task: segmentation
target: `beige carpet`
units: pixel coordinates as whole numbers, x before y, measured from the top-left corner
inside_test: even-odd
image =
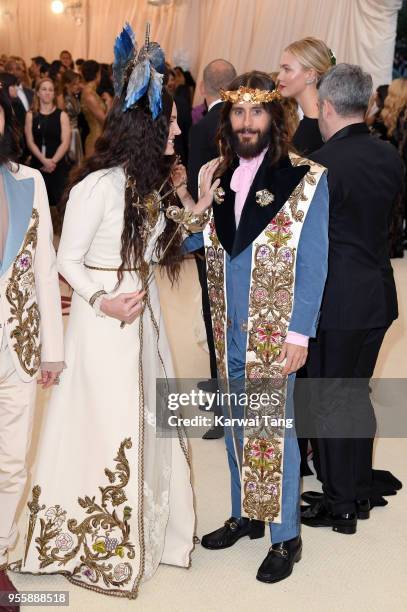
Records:
[[[373,509],[370,521],[359,521],[357,534],[353,536],[337,534],[328,529],[303,528],[304,553],[290,580],[274,585],[266,585],[255,581],[255,573],[269,546],[269,538],[253,541],[242,540],[226,551],[208,551],[197,545],[192,557],[192,566],[189,571],[161,565],[154,578],[144,584],[137,600],[131,601],[103,596],[72,585],[62,577],[14,576],[15,585],[21,590],[68,590],[70,595],[70,611],[83,612],[138,609],[143,612],[244,612],[250,610],[296,612],[304,609],[327,612],[382,612],[388,610],[403,612],[407,611],[407,562],[406,493],[403,489],[397,496],[389,498],[388,507]],[[188,260],[184,265],[181,286],[171,290],[165,281],[160,283],[170,339],[173,349],[178,377],[201,377],[209,375],[207,354],[196,343],[194,322],[196,318],[198,286],[194,260]],[[220,526],[229,514],[229,481],[223,440],[211,441],[193,439],[191,443],[196,501],[198,536]],[[394,265],[399,294],[400,316],[387,335],[375,374],[381,377],[407,377],[407,260],[395,260]],[[382,469],[389,469],[407,484],[407,439],[381,439],[376,444],[375,464]],[[35,455],[38,431],[46,398],[41,393],[31,457]],[[305,489],[314,489],[319,486],[312,476],[305,480]],[[20,558],[21,540],[11,558]]]

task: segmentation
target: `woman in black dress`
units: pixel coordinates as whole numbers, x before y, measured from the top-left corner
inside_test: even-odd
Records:
[[[57,108],[56,103],[54,83],[50,78],[44,78],[39,81],[35,89],[34,110],[27,113],[25,125],[25,134],[28,147],[31,152],[31,166],[40,170],[45,182],[50,206],[54,207],[58,205],[65,187],[70,167],[66,154],[69,150],[71,133],[69,119],[67,113]]]
[[[323,142],[318,125],[318,114],[319,116],[317,85],[318,81],[324,73],[336,63],[334,54],[322,40],[312,37],[308,37],[292,43],[283,51],[278,78],[280,92],[283,98],[295,99],[304,114],[292,139],[292,143],[300,155],[306,157],[323,146]],[[301,422],[301,417],[305,413],[304,406],[311,400],[306,386],[297,383],[295,390],[295,407],[297,424]],[[301,457],[300,471],[302,476],[313,474],[307,462],[308,448],[308,438],[298,438]],[[318,474],[319,468],[316,443],[311,439],[314,466]],[[308,378],[307,368],[310,361],[297,372],[296,380]]]
[[[318,103],[317,84],[322,75],[335,63],[335,58],[333,53],[323,41],[312,37],[308,37],[292,43],[284,50],[281,58],[280,71],[278,75],[279,89],[283,98],[294,98],[303,112],[303,116],[295,133],[292,142],[299,153],[305,157],[322,146],[323,142],[318,125]]]

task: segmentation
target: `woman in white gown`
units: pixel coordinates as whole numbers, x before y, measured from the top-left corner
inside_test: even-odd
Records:
[[[78,171],[67,205],[58,256],[59,270],[74,290],[66,338],[66,368],[47,408],[32,484],[24,557],[13,569],[31,573],[62,573],[73,583],[105,594],[135,598],[141,581],[152,576],[160,563],[189,567],[195,523],[187,446],[181,435],[166,438],[156,436],[156,378],[173,377],[171,358],[163,322],[155,280],[149,277],[154,260],[164,266],[173,280],[176,276],[181,258],[181,232],[166,249],[177,225],[165,216],[167,198],[160,200],[156,190],[166,182],[163,193],[171,187],[170,172],[174,162],[174,138],[179,132],[175,107],[169,95],[162,92],[162,111],[155,120],[147,96],[141,97],[135,105],[123,113],[124,88],[121,97],[116,100],[94,154]],[[196,205],[204,210],[212,200],[211,172],[206,175],[207,195]]]

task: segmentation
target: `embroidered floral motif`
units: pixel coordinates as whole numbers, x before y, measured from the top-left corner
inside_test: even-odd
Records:
[[[112,565],[116,559],[134,559],[136,550],[130,539],[130,528],[129,521],[132,511],[131,507],[123,506],[121,518],[117,509],[128,500],[124,490],[130,479],[130,469],[125,450],[132,448],[132,441],[128,438],[121,443],[115,460],[117,468],[113,471],[106,468],[105,472],[110,484],[100,488],[101,501],[97,502],[95,496],[91,497],[78,498],[79,506],[85,510],[87,517],[80,522],[72,518],[67,518],[66,513],[59,505],[51,506],[40,516],[45,507],[38,504],[41,490],[38,485],[33,488],[33,502],[29,503],[30,512],[29,533],[33,534],[37,517],[40,521],[40,534],[35,540],[40,562],[40,569],[53,564],[63,566],[73,559],[78,558],[78,565],[71,571],[72,577],[81,576],[93,583],[103,582],[107,587],[111,586],[122,587],[131,580],[132,566],[124,560]],[[31,542],[31,537],[27,539],[26,556]]]
[[[244,498],[243,507],[248,516],[261,520],[270,520],[270,517],[276,517],[280,510],[281,470],[282,460],[281,441],[277,438],[271,437],[266,438],[250,438],[244,448],[244,465],[251,469],[246,475],[244,482]],[[252,512],[256,509],[255,513]]]
[[[73,545],[73,539],[70,534],[66,533],[61,533],[55,540],[56,545],[59,549],[61,551],[68,551]]]
[[[34,291],[34,278],[32,270],[32,264],[37,243],[37,236],[39,221],[39,212],[34,208],[32,212],[32,222],[26,234],[24,242],[14,262],[10,279],[6,291],[6,297],[10,307],[10,317],[7,321],[10,325],[10,339],[14,341],[13,346],[23,370],[30,376],[34,376],[40,367],[40,352],[39,337],[40,313],[36,302],[27,307],[28,302],[32,298]]]
[[[225,267],[225,255],[216,233],[213,216],[208,224],[210,242],[212,246],[207,246],[206,251],[208,292],[210,299],[210,305],[213,328],[214,341],[217,363],[218,372],[221,379],[226,380],[227,376],[226,355],[226,315],[224,267]]]

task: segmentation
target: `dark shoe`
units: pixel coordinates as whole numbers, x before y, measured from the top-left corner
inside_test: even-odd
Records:
[[[207,440],[219,439],[223,437],[224,437],[224,430],[223,426],[217,425],[219,426],[214,426],[209,429],[202,437],[202,439]]]
[[[370,510],[372,506],[369,499],[364,500],[356,500],[357,518],[363,520],[369,519],[370,515]],[[308,504],[313,505],[317,502],[322,502],[323,494],[318,492],[313,491],[304,492],[301,496],[302,500]]]
[[[225,522],[224,526],[202,537],[201,541],[201,545],[208,549],[214,550],[227,548],[232,546],[241,538],[248,535],[250,539],[256,539],[264,536],[265,526],[263,521],[250,520],[247,518],[243,518],[237,519],[232,517]]]
[[[208,403],[203,403],[205,404],[200,404],[198,405],[198,409],[205,412],[209,412],[213,411],[213,407],[211,410]]]
[[[352,534],[356,533],[357,519],[356,513],[333,514],[325,508],[322,502],[317,502],[310,506],[305,506],[301,507],[301,520],[302,524],[312,527],[332,527],[333,531],[345,534]]]
[[[294,563],[300,561],[302,553],[302,544],[301,537],[299,536],[290,540],[273,545],[270,549],[266,557],[262,563],[256,575],[257,580],[268,583],[274,583],[283,580],[292,574]]]
[[[370,508],[371,508],[369,499],[365,499],[367,500],[356,500],[356,504],[357,516],[358,519],[365,520],[370,518]]]
[[[318,501],[322,501],[323,495],[321,492],[311,491],[307,491],[303,493],[302,492],[301,498],[303,501],[310,505],[312,505],[316,502]]]
[[[6,569],[2,569],[0,572],[0,593],[4,591],[7,592],[17,593],[18,592],[6,573]],[[0,612],[19,612],[21,607],[17,604],[15,605],[0,605]]]
[[[208,380],[199,381],[197,384],[198,389],[199,389],[205,392],[211,393],[215,393],[218,389],[218,383],[217,379],[206,379]]]

